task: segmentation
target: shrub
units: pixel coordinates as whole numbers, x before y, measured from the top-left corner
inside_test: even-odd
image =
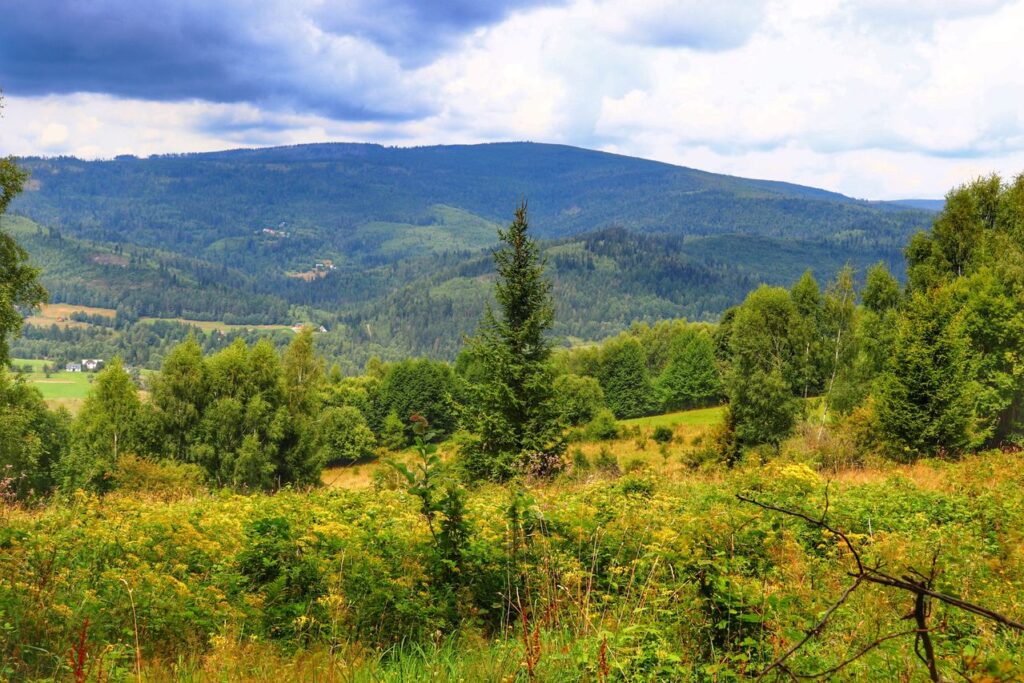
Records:
[[[146,493],[164,497],[171,497],[194,493],[204,488],[205,471],[198,465],[171,461],[152,461],[129,454],[121,457],[116,464],[112,474],[113,483],[115,488],[124,492]]]
[[[628,474],[619,481],[619,489],[623,495],[628,496],[650,497],[654,491],[654,483],[649,478],[634,474]]]
[[[639,458],[632,458],[625,464],[624,471],[627,473],[633,473],[647,469],[647,463]]]
[[[597,457],[594,462],[594,466],[600,471],[609,474],[618,475],[620,472],[619,464],[617,459],[606,446],[602,446]]]
[[[618,424],[614,415],[610,410],[605,409],[598,412],[592,421],[587,425],[587,432],[590,438],[598,440],[613,440],[619,437],[620,432]]]
[[[582,473],[590,470],[592,466],[590,461],[584,452],[579,448],[574,448],[572,454],[572,462],[573,470],[578,473]]]
[[[385,418],[382,425],[380,433],[380,439],[383,446],[389,450],[394,451],[398,451],[403,449],[408,445],[408,441],[405,426],[402,420],[395,411],[391,411]]]
[[[556,377],[553,384],[556,400],[560,408],[563,419],[567,425],[576,426],[585,424],[593,419],[599,411],[606,407],[604,394],[599,382],[595,378],[570,374],[564,374]]]
[[[660,444],[666,444],[672,441],[674,434],[673,430],[671,427],[664,425],[658,425],[653,431],[652,437],[654,441]]]
[[[319,439],[323,453],[323,461],[327,464],[344,464],[356,462],[374,455],[375,439],[361,412],[353,406],[330,407],[324,410],[319,422]]]
[[[246,580],[247,588],[262,598],[262,622],[265,633],[274,638],[302,636],[305,624],[315,622],[324,609],[317,599],[327,591],[314,557],[306,553],[293,532],[289,520],[283,517],[268,517],[254,520],[246,526],[247,547],[237,556],[238,570]]]

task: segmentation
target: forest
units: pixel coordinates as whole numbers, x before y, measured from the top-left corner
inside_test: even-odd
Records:
[[[15,680],[690,680],[793,679],[1011,681],[1024,676],[1024,480],[1019,459],[1024,430],[1024,180],[1023,176],[979,178],[951,190],[929,229],[906,236],[904,265],[837,263],[823,283],[799,267],[772,283],[730,262],[691,261],[687,240],[613,229],[547,242],[534,238],[532,206],[520,205],[489,256],[428,256],[421,275],[450,290],[459,278],[489,291],[472,306],[454,308],[433,328],[435,295],[412,279],[361,315],[324,320],[351,332],[346,338],[314,332],[315,312],[298,334],[207,333],[180,322],[142,322],[143,307],[76,329],[20,332],[23,313],[47,298],[31,249],[57,236],[30,227],[0,232],[0,367],[19,355],[82,355],[100,335],[117,335],[124,353],[98,374],[77,414],[49,408],[34,386],[0,371],[0,675]],[[202,288],[202,267],[171,256],[158,276]],[[27,179],[10,158],[0,165],[4,211]],[[158,323],[159,352],[143,359],[126,339]],[[125,268],[153,268],[166,247],[155,238]],[[353,331],[367,325],[405,345],[376,346]],[[611,266],[628,276],[611,297],[597,274]],[[73,240],[110,239],[79,226]],[[126,363],[155,367],[145,378],[126,371]],[[329,344],[366,347],[347,357]],[[695,306],[683,316],[663,300]],[[249,154],[211,155],[209,164]]]
[[[848,262],[862,276],[870,265],[882,260],[899,279],[904,277],[901,248],[915,231],[929,226],[933,213],[906,204],[862,201],[812,188],[705,173],[686,168],[564,146],[523,143],[398,149],[369,145],[310,145],[216,153],[89,161],[65,157],[19,159],[32,178],[0,221],[30,253],[53,302],[116,310],[119,325],[78,331],[71,340],[47,324],[32,323],[15,345],[16,356],[61,362],[91,353],[157,369],[168,347],[184,339],[180,329],[138,326],[152,318],[175,322],[325,327],[316,340],[318,352],[354,376],[373,355],[394,362],[411,355],[453,361],[488,303],[495,232],[516,200],[528,196],[554,287],[557,312],[552,332],[561,345],[604,339],[632,324],[674,318],[713,322],[759,283],[788,286],[810,265],[818,277],[828,280]],[[157,345],[140,341],[168,331]]]

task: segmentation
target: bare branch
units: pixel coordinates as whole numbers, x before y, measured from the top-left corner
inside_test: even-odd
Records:
[[[863,648],[856,654],[836,666],[824,671],[813,674],[796,674],[797,678],[810,679],[814,679],[823,678],[839,672],[841,670],[885,642],[897,638],[916,634],[918,629],[914,629],[894,633],[878,638]]]
[[[818,528],[822,528],[840,538],[849,550],[857,565],[858,571],[854,576],[865,573],[865,569],[861,559],[860,555],[846,534],[828,524],[823,520],[816,520],[802,513],[785,509],[737,494],[738,499],[762,508],[799,518]]]
[[[852,593],[861,583],[862,579],[858,577],[843,593],[840,597],[825,613],[820,621],[806,633],[804,637],[766,668],[759,673],[755,680],[759,680],[770,672],[783,664],[788,658],[802,647],[813,637],[821,632],[834,612],[843,604]]]
[[[804,513],[783,508],[738,494],[738,499],[764,509],[800,519],[816,528],[822,529],[839,538],[848,549],[856,564],[856,571],[849,573],[855,580],[825,613],[820,621],[797,643],[756,676],[758,680],[774,670],[786,673],[791,678],[819,678],[835,673],[886,641],[904,635],[915,635],[914,651],[928,668],[930,679],[936,683],[941,680],[928,622],[930,612],[928,600],[933,599],[1016,630],[1024,631],[1024,624],[999,613],[968,601],[933,590],[932,586],[937,575],[937,552],[933,555],[928,575],[912,569],[909,574],[899,578],[881,571],[879,563],[869,567],[864,564],[861,555],[847,534],[826,522],[829,505],[829,485],[825,487],[825,507],[820,519],[815,519]],[[908,617],[915,619],[915,630],[892,634],[875,640],[855,655],[839,665],[819,674],[807,675],[796,674],[784,665],[785,661],[804,646],[809,640],[820,633],[836,610],[844,603],[855,590],[865,582],[898,589],[911,593],[914,597],[914,609]]]

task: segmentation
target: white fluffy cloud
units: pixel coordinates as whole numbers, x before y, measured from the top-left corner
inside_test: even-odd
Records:
[[[1024,32],[1024,0],[766,0],[703,2],[692,0],[578,0],[564,5],[520,8],[450,39],[439,55],[406,59],[365,50],[372,64],[391,59],[387,90],[371,91],[379,109],[424,112],[407,118],[352,121],[293,104],[270,109],[260,102],[211,103],[202,99],[159,102],[98,93],[24,97],[10,92],[0,128],[0,151],[21,154],[68,153],[91,157],[333,140],[420,144],[520,139],[577,144],[728,173],[805,183],[872,199],[938,195],[970,176],[996,171],[1010,176],[1024,170],[1024,54],[1018,44]],[[304,72],[302,64],[282,64],[295,82],[338,68],[338,86],[352,87],[344,69],[359,72],[360,50],[340,49],[333,38],[316,69]]]

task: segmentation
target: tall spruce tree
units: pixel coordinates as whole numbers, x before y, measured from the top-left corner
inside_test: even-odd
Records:
[[[885,373],[880,380],[877,413],[880,436],[892,458],[903,461],[912,461],[922,456],[959,452],[970,446],[975,437],[974,410],[978,395],[968,338],[965,333],[963,321],[948,293],[940,290],[927,294],[915,294],[907,303],[904,315],[900,321],[893,351]]]
[[[499,314],[489,305],[476,336],[468,340],[471,352],[477,360],[480,380],[473,388],[468,423],[473,438],[462,448],[460,460],[467,475],[476,479],[506,479],[518,473],[547,475],[562,469],[564,446],[560,413],[554,400],[554,377],[550,363],[551,345],[545,334],[553,324],[554,310],[550,282],[544,277],[544,263],[536,243],[528,233],[527,209],[525,202],[516,209],[514,222],[506,229],[497,231],[502,244],[493,254],[498,276],[494,291]]]

